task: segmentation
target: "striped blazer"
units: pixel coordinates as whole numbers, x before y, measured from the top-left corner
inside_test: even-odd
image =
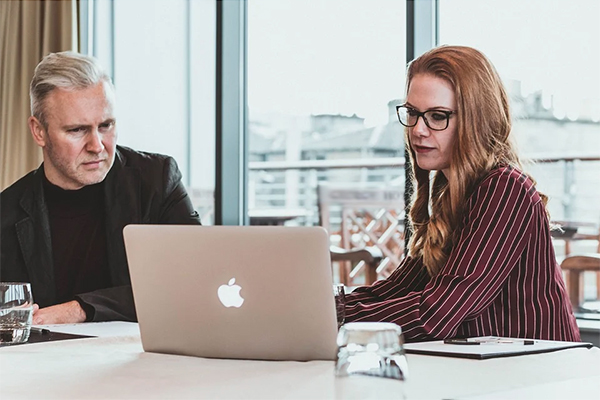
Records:
[[[421,258],[407,257],[387,279],[378,281],[371,286],[360,287],[346,297],[346,321],[380,321],[393,322],[401,326],[407,341],[413,341],[489,335],[571,341],[579,341],[580,337],[559,265],[556,260],[544,205],[531,180],[521,172],[511,167],[504,166],[491,171],[476,188],[468,200],[467,211],[458,242],[451,251],[448,260],[436,276],[430,278]]]

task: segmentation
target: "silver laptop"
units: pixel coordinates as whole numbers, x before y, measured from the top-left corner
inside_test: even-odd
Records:
[[[204,357],[273,360],[333,360],[335,356],[337,327],[332,285],[328,235],[324,228],[317,227],[192,226],[158,225],[129,225],[124,228],[124,237],[142,343],[144,351]]]

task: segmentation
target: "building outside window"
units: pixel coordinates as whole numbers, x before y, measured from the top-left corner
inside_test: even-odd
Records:
[[[365,184],[404,186],[404,171],[402,165],[373,169],[360,167],[360,161],[385,158],[398,159],[404,156],[403,130],[397,120],[394,106],[400,102],[405,85],[406,49],[406,2],[394,0],[361,1],[357,0],[334,0],[322,2],[284,0],[249,2],[248,7],[248,87],[250,172],[249,177],[249,210],[251,217],[254,210],[287,209],[291,215],[297,210],[304,210],[290,224],[318,224],[317,183],[324,181],[356,188]],[[259,169],[275,162],[299,162],[306,167],[313,161],[319,168],[284,169]],[[351,162],[340,164],[340,160]]]

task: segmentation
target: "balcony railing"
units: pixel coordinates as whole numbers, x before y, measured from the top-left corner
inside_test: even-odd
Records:
[[[376,158],[331,160],[271,161],[249,163],[249,208],[251,214],[266,215],[271,211],[282,216],[288,214],[284,210],[302,210],[295,219],[290,219],[288,224],[307,225],[319,225],[317,187],[319,182],[328,182],[358,187],[395,186],[404,187],[404,157]],[[537,154],[529,157],[525,168],[537,181],[537,188],[550,197],[549,207],[552,219],[562,221],[576,221],[597,227],[600,222],[600,155],[568,155],[558,156]],[[189,188],[195,206],[207,223],[212,223],[214,204],[212,191]],[[335,208],[328,225],[335,227],[341,220],[341,216],[335,216]]]
[[[308,213],[294,223],[306,225],[318,224],[317,183],[323,181],[357,185],[404,186],[404,157],[348,160],[304,160],[291,162],[279,161],[249,162],[249,209],[305,209]],[[563,156],[536,155],[528,158],[525,168],[537,181],[538,189],[550,197],[549,207],[553,219],[582,221],[596,224],[600,223],[600,155]]]

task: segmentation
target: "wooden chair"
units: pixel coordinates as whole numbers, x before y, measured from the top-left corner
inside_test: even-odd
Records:
[[[365,284],[369,285],[373,283],[377,280],[377,269],[383,258],[381,251],[376,247],[367,247],[359,249],[354,249],[348,250],[335,246],[330,246],[331,261],[340,263],[349,262],[356,266],[345,279],[339,279],[346,285],[348,285],[354,277],[358,274],[362,267],[362,265],[366,265],[365,276]]]
[[[591,240],[597,242],[596,252],[600,254],[600,227],[596,234],[575,233],[572,240]],[[600,270],[596,274],[596,295],[597,299],[600,299]]]
[[[573,223],[566,221],[558,221],[558,224],[562,226],[562,231],[553,231],[552,234],[555,240],[563,240],[565,243],[565,252],[564,250],[565,257],[569,257],[571,254],[571,246],[574,241],[596,241],[596,253],[600,253],[600,227],[593,223]],[[600,300],[600,271],[596,273],[596,298]],[[580,232],[580,227],[584,229],[588,228],[588,233],[584,233]],[[591,228],[598,229],[598,232],[593,232]]]
[[[567,289],[574,311],[579,311],[580,308],[584,301],[584,295],[583,276],[582,272],[589,271],[595,271],[598,275],[600,272],[600,253],[591,253],[589,254],[568,256],[562,261],[561,266],[562,270],[567,272],[567,282],[566,280]]]
[[[403,199],[403,188],[378,186],[342,186],[329,183],[319,183],[318,188],[319,223],[328,230],[331,237],[339,238],[331,248],[332,261],[337,263],[340,282],[346,285],[357,284],[356,279],[364,273],[365,283],[370,284],[379,278],[388,276],[398,265],[402,259],[404,250],[403,221],[404,204]]]

